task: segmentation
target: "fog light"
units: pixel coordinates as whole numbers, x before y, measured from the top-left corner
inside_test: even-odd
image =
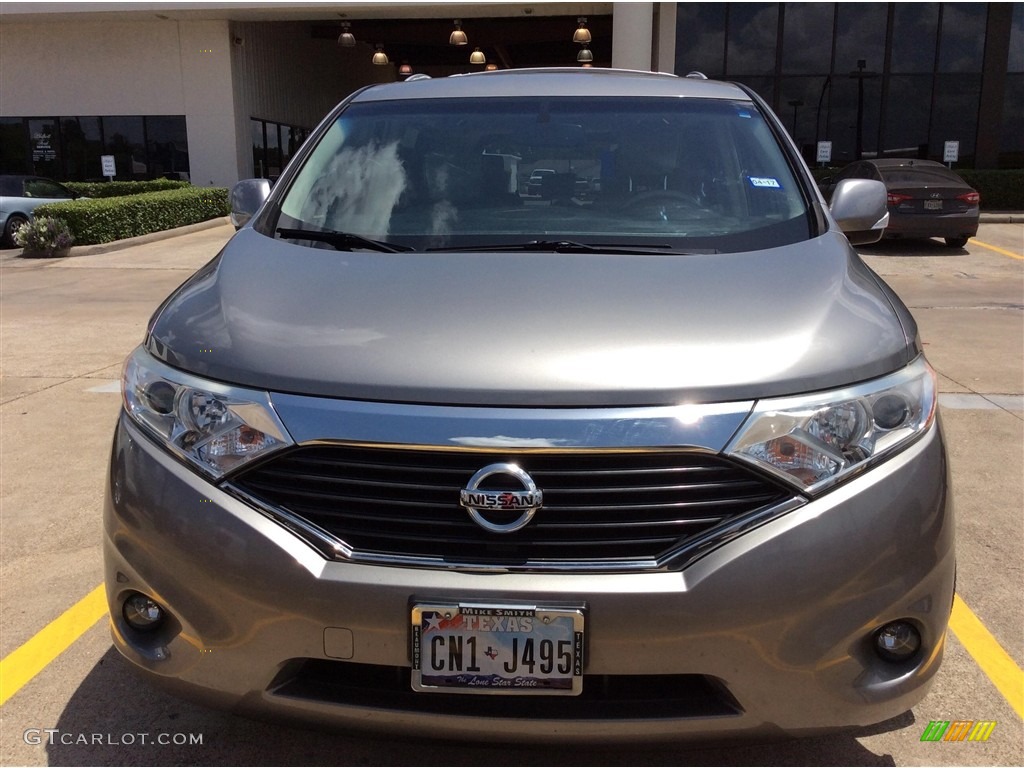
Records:
[[[133,593],[124,601],[122,613],[127,624],[135,630],[144,632],[156,630],[164,622],[165,611],[159,604],[147,596],[140,593]]]
[[[876,651],[883,660],[896,662],[907,660],[916,654],[921,646],[921,637],[916,627],[905,621],[896,621],[885,625],[878,630],[875,635]]]

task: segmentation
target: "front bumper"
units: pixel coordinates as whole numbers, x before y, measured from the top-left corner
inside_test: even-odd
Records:
[[[106,581],[115,647],[148,677],[176,693],[235,711],[409,734],[494,740],[705,738],[743,734],[800,734],[880,722],[906,711],[924,696],[939,665],[954,588],[953,521],[942,435],[938,423],[909,449],[818,499],[740,536],[676,572],[612,574],[546,573],[476,573],[331,562],[276,522],[202,479],[158,448],[122,415],[115,434],[105,512]],[[409,609],[412,600],[579,604],[587,606],[587,658],[583,697],[546,699],[442,695],[409,691]],[[914,622],[923,637],[923,653],[903,664],[882,661],[872,650],[872,634],[881,624],[900,618]],[[122,601],[137,590],[165,605],[172,619],[153,634],[136,633],[122,620]]]

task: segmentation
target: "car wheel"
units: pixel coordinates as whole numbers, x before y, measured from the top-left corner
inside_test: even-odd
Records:
[[[947,246],[951,248],[963,248],[967,244],[969,237],[946,237],[944,239]]]
[[[28,219],[23,215],[15,213],[8,217],[7,221],[4,227],[3,236],[3,243],[9,247],[15,247],[14,234],[21,225],[27,223]]]

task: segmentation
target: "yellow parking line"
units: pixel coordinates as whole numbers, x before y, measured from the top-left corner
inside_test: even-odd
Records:
[[[991,244],[986,243],[975,238],[971,238],[971,242],[982,247],[1003,255],[1019,260],[1024,260],[1024,256]]]
[[[105,590],[101,584],[21,646],[0,660],[0,706],[37,675],[107,613]]]
[[[949,626],[961,643],[986,675],[1022,719],[1024,719],[1024,672],[1008,654],[961,598],[956,594]]]

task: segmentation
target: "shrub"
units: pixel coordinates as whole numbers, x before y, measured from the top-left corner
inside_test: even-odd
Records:
[[[101,198],[134,195],[143,193],[185,188],[191,186],[189,182],[176,180],[157,179],[149,181],[80,182],[62,182],[65,186],[77,195],[92,198]]]
[[[995,211],[1017,211],[1024,210],[1024,170],[986,170],[953,169],[980,194],[982,210]]]
[[[56,252],[69,248],[73,242],[74,238],[66,222],[58,218],[42,216],[34,216],[30,221],[22,225],[15,231],[14,238],[15,243],[27,251],[44,253],[52,255]]]
[[[121,197],[80,200],[42,205],[35,209],[36,216],[58,216],[66,221],[79,244],[100,244],[201,222],[228,215],[229,209],[227,188],[189,187]]]

